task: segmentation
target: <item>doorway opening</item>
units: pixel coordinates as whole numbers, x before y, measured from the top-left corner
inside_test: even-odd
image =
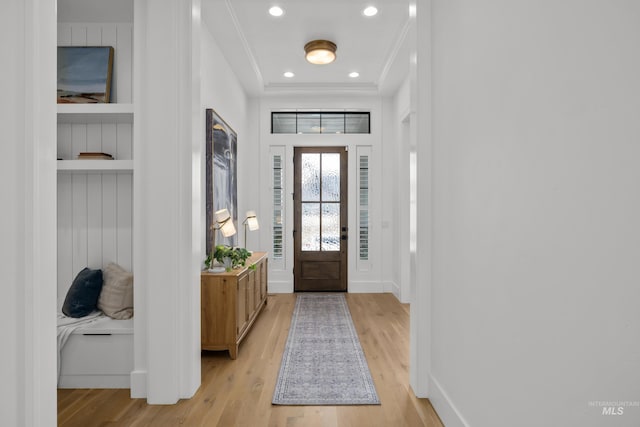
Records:
[[[347,292],[348,234],[348,196],[347,189],[348,153],[345,147],[295,147],[294,153],[294,292],[312,291]]]

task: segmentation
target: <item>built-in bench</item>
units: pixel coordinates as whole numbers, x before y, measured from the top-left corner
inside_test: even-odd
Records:
[[[59,388],[130,388],[130,377],[134,364],[133,333],[133,319],[123,320],[116,320],[106,317],[98,320],[86,326],[76,329],[69,337],[61,352]]]

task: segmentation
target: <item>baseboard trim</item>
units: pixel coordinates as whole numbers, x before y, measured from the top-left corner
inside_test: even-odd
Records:
[[[431,403],[444,425],[448,427],[469,427],[469,425],[457,409],[438,381],[431,375],[429,375],[429,380],[430,388],[429,399]]]
[[[136,370],[131,372],[130,377],[131,395],[130,393],[131,398],[147,398],[147,371]]]
[[[97,388],[112,389],[126,389],[130,388],[130,376],[125,374],[126,375],[61,375],[59,382],[58,388],[63,389],[93,389]]]
[[[276,294],[281,293],[293,293],[294,291],[293,287],[293,283],[289,281],[268,281],[268,293],[272,293]]]
[[[385,293],[384,284],[378,281],[350,281],[348,285],[348,293]]]
[[[348,285],[348,292],[353,293],[384,293],[393,291],[389,285],[390,282],[368,281],[350,281]],[[293,293],[294,291],[293,283],[289,281],[269,281],[268,286],[268,293],[272,294],[285,293]]]
[[[402,302],[401,297],[401,291],[399,285],[394,282],[390,282],[390,291],[395,295],[398,300],[398,301]]]

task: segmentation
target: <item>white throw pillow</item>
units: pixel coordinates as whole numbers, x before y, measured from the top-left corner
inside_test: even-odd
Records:
[[[127,319],[133,317],[133,274],[125,270],[115,263],[110,263],[103,270],[103,285],[98,302],[97,307],[105,313],[109,317],[120,320]]]

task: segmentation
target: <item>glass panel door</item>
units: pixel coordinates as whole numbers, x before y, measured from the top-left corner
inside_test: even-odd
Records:
[[[347,164],[347,151],[342,147],[295,148],[295,229],[294,274],[296,290],[346,290],[347,238],[347,182],[346,178]]]

